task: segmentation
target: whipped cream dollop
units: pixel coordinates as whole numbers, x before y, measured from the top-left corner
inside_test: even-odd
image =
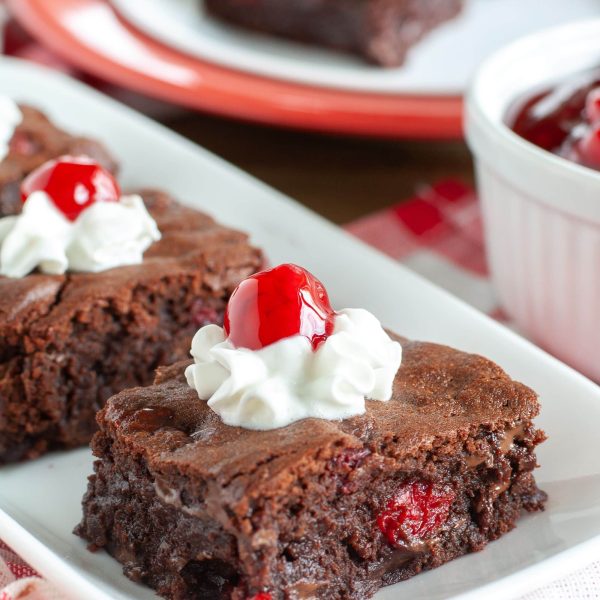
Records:
[[[0,275],[16,278],[25,276],[36,268],[47,274],[63,274],[67,271],[98,272],[116,267],[141,263],[146,249],[161,237],[156,223],[148,212],[141,197],[137,195],[123,196],[119,202],[98,202],[84,209],[74,222],[69,221],[55,205],[50,197],[44,191],[36,191],[27,198],[21,214],[0,219]]]
[[[0,95],[0,162],[5,158],[9,151],[9,145],[17,126],[21,123],[23,116],[16,102],[7,96]]]
[[[336,313],[334,331],[314,352],[307,337],[299,335],[286,338],[255,351],[234,347],[227,339],[223,328],[216,325],[207,325],[198,331],[192,342],[192,355],[195,362],[187,368],[185,373],[188,383],[228,425],[260,430],[275,429],[309,417],[331,420],[338,420],[365,413],[365,399],[387,401],[391,398],[393,381],[402,359],[402,349],[399,343],[390,339],[377,319],[365,309],[345,309]]]

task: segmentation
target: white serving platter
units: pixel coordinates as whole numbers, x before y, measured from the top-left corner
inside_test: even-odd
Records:
[[[546,512],[524,518],[517,529],[482,552],[468,556],[378,593],[377,600],[433,600],[445,598],[504,600],[552,580],[600,556],[600,388],[518,336],[284,196],[195,145],[146,118],[66,77],[20,61],[0,59],[0,92],[44,108],[60,125],[100,138],[111,147],[122,161],[124,185],[161,185],[191,205],[211,212],[223,222],[250,231],[254,242],[266,249],[272,263],[292,261],[306,266],[327,284],[334,306],[362,306],[374,312],[389,327],[409,337],[437,341],[489,356],[504,366],[511,375],[539,391],[544,407],[539,422],[551,439],[540,448],[538,482],[551,495]],[[57,454],[29,463],[0,469],[0,536],[67,595],[76,600],[123,600],[155,598],[152,591],[132,583],[122,575],[120,566],[104,553],[90,554],[71,532],[80,517],[80,502],[93,461],[88,449]]]
[[[570,21],[600,16],[598,0],[466,0],[464,10],[460,16],[440,26],[413,48],[405,65],[396,69],[384,69],[367,64],[359,58],[250,32],[218,22],[205,13],[199,0],[109,0],[125,18],[144,33],[173,48],[195,57],[235,69],[273,78],[331,88],[378,93],[460,95],[465,91],[467,84],[480,62],[492,53],[517,38],[542,29]]]

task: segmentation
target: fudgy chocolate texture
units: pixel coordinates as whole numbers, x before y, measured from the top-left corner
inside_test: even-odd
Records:
[[[24,118],[16,129],[9,147],[9,153],[0,163],[0,217],[17,214],[21,211],[20,183],[29,173],[47,161],[62,155],[86,155],[98,162],[113,173],[117,171],[117,163],[101,143],[88,138],[71,135],[55,126],[41,111],[25,105],[19,105]]]
[[[260,268],[262,260],[260,251],[249,245],[246,235],[219,225],[211,217],[180,205],[161,192],[143,191],[142,195],[162,234],[162,239],[148,248],[142,264],[117,268],[97,274],[71,273],[61,277],[33,274],[21,279],[0,278],[0,463],[35,457],[52,448],[77,446],[88,442],[96,428],[95,413],[111,395],[128,387],[151,384],[156,367],[189,357],[192,336],[199,326],[211,322],[221,322],[228,297],[239,282]]]
[[[362,56],[371,62],[387,67],[398,66],[404,62],[408,50],[431,30],[443,22],[456,16],[462,8],[463,0],[251,0],[205,0],[204,4],[210,13],[222,19],[247,28],[353,53]]]
[[[476,551],[514,527],[522,509],[540,510],[546,495],[539,491],[531,473],[537,464],[533,448],[545,438],[530,422],[539,410],[535,393],[510,379],[498,366],[483,358],[433,344],[404,341],[404,361],[396,377],[393,398],[388,402],[368,401],[365,415],[338,422],[308,419],[277,430],[260,432],[227,426],[186,384],[183,372],[187,362],[160,369],[154,386],[124,391],[111,399],[98,416],[100,428],[92,443],[97,459],[83,503],[84,517],[76,532],[90,543],[92,549],[104,548],[123,564],[126,576],[154,587],[164,597],[179,600],[251,599],[263,591],[273,600],[308,598],[364,600],[382,586],[395,583],[468,552]],[[429,482],[455,494],[447,521],[431,535],[392,545],[377,526],[377,517],[397,491],[407,481]]]

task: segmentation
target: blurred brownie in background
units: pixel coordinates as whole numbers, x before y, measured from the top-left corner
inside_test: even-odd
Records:
[[[387,67],[399,66],[404,62],[409,49],[430,31],[442,23],[456,16],[462,8],[464,0],[251,0],[206,0],[204,4],[209,13],[224,20],[250,29],[336,49],[360,55],[370,62]]]

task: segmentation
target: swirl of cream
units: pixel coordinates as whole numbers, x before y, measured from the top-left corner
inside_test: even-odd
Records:
[[[141,197],[136,195],[124,196],[117,202],[98,202],[85,209],[74,222],[69,221],[55,205],[45,192],[39,191],[31,194],[24,203],[21,215],[0,218],[0,275],[16,278],[23,277],[35,269],[47,274],[63,274],[67,271],[98,272],[116,267],[141,263],[146,249],[161,237],[157,225],[148,212]]]
[[[192,342],[193,364],[186,369],[187,382],[228,425],[260,430],[280,428],[299,420],[311,417],[330,420],[338,420],[365,413],[365,399],[388,401],[391,397],[394,378],[401,363],[402,349],[398,342],[392,341],[372,314],[364,309],[345,309],[336,313],[334,331],[314,352],[307,338],[299,335],[283,339],[256,351],[234,347],[226,338],[223,328],[216,325],[207,325],[198,331]]]
[[[10,141],[14,134],[16,127],[21,123],[23,116],[17,104],[10,98],[0,94],[0,162],[8,155]]]

